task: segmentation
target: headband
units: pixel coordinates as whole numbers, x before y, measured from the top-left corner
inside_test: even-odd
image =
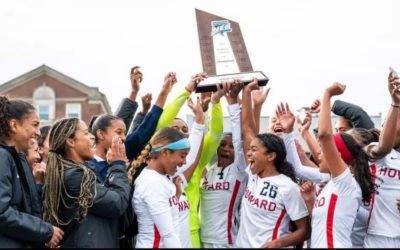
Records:
[[[342,137],[339,133],[336,133],[334,136],[334,140],[337,148],[340,153],[342,158],[345,162],[345,163],[349,165],[352,160],[355,159],[355,158],[350,151],[344,141]]]
[[[155,148],[152,149],[151,152],[159,152],[163,149],[166,148],[173,151],[179,150],[186,149],[190,148],[190,144],[188,139],[187,138],[183,138],[183,139],[173,142],[164,146],[159,147]]]

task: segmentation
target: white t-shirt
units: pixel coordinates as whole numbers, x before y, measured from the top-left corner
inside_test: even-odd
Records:
[[[383,236],[393,238],[400,237],[400,213],[398,210],[396,203],[396,199],[400,197],[400,153],[393,149],[390,153],[383,158],[378,160],[375,162],[377,175],[376,182],[377,187],[376,194],[372,196],[371,207],[371,212],[369,220],[369,224],[367,233],[370,234]]]
[[[315,200],[312,216],[312,224],[311,247],[314,248],[352,248],[351,235],[357,212],[361,204],[362,196],[361,189],[348,168],[340,175],[330,180]]]
[[[239,209],[242,196],[243,196],[248,177],[248,175],[245,171],[246,167],[246,163],[244,158],[241,134],[240,117],[241,110],[238,104],[233,104],[228,107],[231,122],[232,132],[232,141],[235,155],[233,163],[224,168],[218,167],[216,162],[209,168],[205,177],[201,179],[200,200],[201,234],[201,241],[205,243],[220,245],[226,244],[231,246],[235,242],[238,230],[239,222]]]
[[[275,176],[261,178],[257,175],[252,175],[248,167],[247,170],[249,178],[245,193],[242,199],[241,208],[241,214],[239,231],[236,243],[236,247],[247,248],[259,248],[265,243],[290,234],[289,227],[290,220],[295,221],[308,216],[307,206],[301,196],[299,186],[288,177],[282,174]]]
[[[164,175],[162,175],[152,169],[144,168],[141,173],[135,181],[135,189],[132,202],[134,212],[137,216],[138,222],[139,232],[136,239],[136,248],[157,248],[161,247],[172,248],[181,248],[181,243],[179,237],[179,212],[178,201],[176,197],[176,186]]]

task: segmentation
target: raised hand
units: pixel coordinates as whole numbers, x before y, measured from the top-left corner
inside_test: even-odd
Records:
[[[308,131],[311,125],[312,118],[311,113],[312,112],[308,111],[307,110],[306,115],[303,121],[302,122],[298,116],[296,119],[298,126],[299,132],[303,135],[304,132]]]
[[[276,113],[277,118],[283,129],[285,133],[289,133],[293,131],[294,121],[295,123],[295,118],[293,114],[290,110],[289,106],[286,102],[286,104],[280,103],[281,104],[277,106]]]
[[[398,77],[393,76],[393,75],[392,71],[389,75],[388,80],[388,89],[392,99],[393,105],[400,105],[400,81]]]
[[[225,82],[221,84],[216,84],[217,88],[217,91],[212,93],[211,98],[211,102],[215,104],[219,102],[222,96],[226,96],[224,95],[230,90],[232,82]]]
[[[140,88],[140,83],[141,83],[143,79],[143,75],[141,71],[139,70],[140,66],[135,66],[131,68],[131,70],[130,77],[132,90],[138,92]]]
[[[258,84],[258,82],[257,78],[253,78],[253,81],[246,85],[244,88],[245,91],[250,91],[250,92],[254,90],[259,90],[260,88]]]
[[[231,88],[225,95],[225,97],[229,105],[236,103],[238,103],[238,97],[240,92],[243,88],[244,87],[244,83],[242,81],[238,80],[233,80],[235,81],[231,84]]]
[[[267,87],[269,88],[265,88],[252,91],[252,99],[254,106],[262,106],[263,104],[266,100],[269,93],[271,89],[271,88]]]
[[[195,117],[196,122],[200,124],[204,124],[204,120],[205,120],[203,109],[202,102],[201,98],[198,95],[196,105],[193,101],[192,98],[189,98],[187,103],[189,107],[193,112]]]
[[[316,99],[312,104],[310,107],[310,112],[313,113],[319,113],[321,105],[321,101],[318,99]]]
[[[202,72],[197,74],[193,76],[192,76],[190,81],[185,88],[187,91],[191,93],[195,90],[197,86],[200,82],[201,81],[208,77],[208,76],[206,72]]]
[[[162,91],[166,91],[164,92],[169,93],[172,89],[172,88],[176,83],[177,82],[176,73],[172,72],[169,72],[164,78],[164,83],[162,89]]]
[[[152,94],[150,93],[149,93],[145,94],[145,95],[141,97],[143,113],[145,114],[149,111],[151,104],[152,98]]]
[[[202,92],[201,94],[200,92],[200,97],[202,104],[203,112],[207,112],[209,104],[211,100],[211,97],[212,93],[210,92]]]
[[[331,86],[326,89],[326,93],[329,94],[330,97],[343,94],[347,86],[340,83],[336,82],[331,85]]]

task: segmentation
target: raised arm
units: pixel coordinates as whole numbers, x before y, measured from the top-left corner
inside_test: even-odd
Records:
[[[141,97],[142,105],[142,111],[136,114],[135,118],[134,118],[132,123],[129,128],[128,134],[132,133],[133,131],[137,129],[137,128],[143,121],[146,115],[149,111],[151,106],[152,97],[152,93],[148,93]]]
[[[240,118],[241,120],[241,110],[238,101],[238,96],[240,92],[244,86],[243,82],[236,80],[232,85],[231,89],[227,95],[225,96],[228,103],[229,104],[228,109],[230,116],[231,125],[232,131],[232,139],[234,150],[235,155],[234,156],[234,165],[240,169],[246,169],[246,161],[244,156],[243,147],[242,134],[241,123]]]
[[[270,91],[270,88],[266,88],[262,89],[254,90],[251,95],[252,96],[253,106],[254,119],[256,132],[258,133],[260,128],[260,123],[261,113],[262,107],[265,102]]]
[[[124,98],[117,109],[114,114],[118,117],[122,119],[123,119],[124,122],[127,130],[129,129],[135,113],[138,107],[136,100],[140,87],[140,84],[143,78],[143,74],[139,71],[139,66],[135,66],[131,68],[130,78],[131,84],[131,91],[129,97],[130,98]]]
[[[192,110],[195,116],[195,120],[192,126],[191,131],[189,135],[189,140],[191,148],[186,158],[186,164],[178,169],[177,176],[183,173],[185,178],[188,183],[195,169],[200,158],[198,154],[201,154],[201,146],[203,141],[204,131],[204,124],[205,120],[204,113],[202,107],[201,99],[198,96],[196,104],[193,102],[191,98],[188,101],[188,105]]]
[[[368,146],[366,148],[367,154],[374,159],[378,159],[382,158],[387,155],[391,151],[394,146],[396,136],[394,136],[396,133],[400,104],[400,83],[399,79],[392,76],[392,73],[390,73],[388,79],[388,86],[389,94],[391,95],[392,103],[381,133],[379,139],[378,145]]]
[[[164,79],[164,83],[160,93],[155,104],[150,111],[146,116],[143,122],[137,129],[127,136],[125,143],[126,150],[126,154],[129,160],[133,160],[144,147],[148,142],[155,131],[158,121],[158,120],[162,113],[164,105],[168,95],[172,89],[173,86],[176,82],[176,78],[174,73],[170,72]]]
[[[297,177],[303,180],[310,180],[314,182],[320,182],[323,180],[329,179],[329,174],[324,174],[326,175],[320,173],[318,168],[314,168],[303,165],[300,160],[299,156],[298,156],[294,139],[293,129],[295,120],[294,114],[290,111],[289,105],[281,103],[276,110],[276,115],[285,133],[283,138],[284,142],[287,152],[287,161],[291,163],[295,171]]]
[[[195,90],[198,83],[207,77],[206,73],[202,72],[193,76],[183,91],[170,103],[165,107],[164,111],[159,120],[157,126],[156,131],[160,130],[162,128],[169,127],[172,123],[174,119],[175,119],[181,108],[194,90]]]
[[[318,153],[320,150],[320,148],[317,141],[315,140],[314,136],[310,133],[309,128],[310,128],[312,119],[311,112],[307,112],[306,115],[305,119],[302,121],[299,120],[301,119],[297,119],[297,122],[299,127],[299,131],[302,137],[306,143],[309,149],[312,156],[316,163],[319,163],[318,157]]]
[[[319,124],[318,138],[320,143],[322,152],[328,168],[329,168],[332,178],[336,177],[343,173],[346,170],[347,166],[343,160],[335,144],[333,134],[331,118],[331,105],[330,101],[332,96],[339,95],[343,93],[346,87],[346,86],[336,82],[331,86],[325,90],[322,100]]]
[[[258,131],[256,131],[256,127],[253,114],[251,99],[251,91],[259,89],[258,82],[256,78],[254,78],[253,81],[244,87],[242,95],[242,113],[241,120],[242,124],[243,144],[244,152],[242,153],[246,154],[246,152],[249,147],[251,142],[255,137],[257,135]],[[247,158],[245,157],[247,164]]]
[[[164,108],[165,103],[168,96],[171,91],[173,86],[175,85],[177,81],[176,74],[173,72],[169,72],[164,78],[164,83],[160,93],[158,96],[154,105],[160,107],[160,108]]]

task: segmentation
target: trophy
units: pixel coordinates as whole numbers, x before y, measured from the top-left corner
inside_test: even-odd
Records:
[[[267,76],[262,71],[254,71],[251,64],[240,28],[238,23],[200,10],[196,9],[196,14],[197,24],[203,69],[203,71],[208,72],[209,77],[200,82],[196,88],[196,93],[203,92],[217,91],[216,84],[231,80],[237,79],[241,80],[246,84],[250,83],[254,77],[258,79],[259,86],[265,86],[269,80]]]

